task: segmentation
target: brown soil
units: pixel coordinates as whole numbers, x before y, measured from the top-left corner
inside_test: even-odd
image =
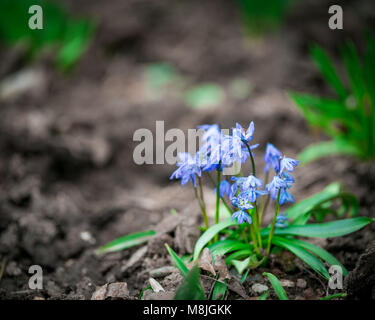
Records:
[[[319,138],[311,135],[305,122],[286,95],[286,90],[314,92],[324,95],[331,94],[308,56],[308,45],[315,40],[336,55],[336,49],[346,37],[353,37],[361,44],[364,26],[374,26],[373,1],[344,1],[345,31],[330,31],[327,27],[327,9],[330,1],[301,1],[278,32],[257,40],[245,38],[235,6],[227,1],[172,1],[115,0],[111,1],[72,0],[66,2],[73,13],[93,17],[97,22],[97,32],[90,48],[72,74],[62,75],[52,69],[49,59],[40,59],[27,66],[41,73],[45,81],[35,90],[1,102],[0,115],[0,260],[7,259],[6,269],[0,283],[0,299],[90,299],[96,288],[107,283],[127,282],[128,298],[136,299],[151,275],[169,292],[173,292],[181,281],[181,276],[174,270],[164,244],[169,243],[180,255],[190,251],[198,235],[199,211],[191,189],[168,180],[174,166],[164,165],[137,166],[133,161],[133,132],[140,127],[155,131],[155,120],[164,120],[166,128],[193,128],[202,123],[220,123],[223,128],[230,128],[237,121],[245,124],[252,120],[256,123],[255,139],[262,151],[269,140],[288,155],[293,157],[308,144]],[[372,194],[375,183],[375,165],[342,157],[321,159],[297,170],[294,194],[297,201],[317,192],[333,181],[340,181],[359,198],[361,206],[359,214],[375,217],[375,199]],[[217,82],[225,89],[226,97],[221,106],[215,109],[198,110],[187,107],[181,98],[181,87],[173,87],[155,98],[147,94],[144,72],[150,63],[166,61],[175,67],[188,83]],[[337,257],[352,272],[346,283],[351,298],[375,298],[375,279],[362,274],[373,274],[375,264],[371,248],[359,259],[375,236],[373,226],[348,236],[319,243]],[[306,279],[306,287],[285,288],[291,299],[315,299],[327,295],[327,284],[316,276],[305,266],[287,253],[272,259],[269,269],[280,278],[294,281]],[[121,235],[156,227],[160,235],[146,245],[121,252],[98,257],[94,253],[96,248]],[[259,270],[250,273],[243,286],[235,281],[230,284],[229,299],[246,299],[256,295],[250,290],[253,283],[266,283]],[[1,80],[26,67],[16,50],[7,49],[0,52],[1,61],[9,61],[0,70]],[[44,289],[37,292],[28,288],[28,267],[35,264],[42,265],[44,273]],[[242,77],[251,83],[252,91],[247,99],[236,98],[230,91],[231,81]],[[208,293],[212,285],[210,279],[201,279]],[[262,165],[262,152],[256,152],[256,162]],[[160,298],[147,292],[145,299]],[[177,209],[178,216],[171,215],[170,209]],[[205,188],[211,194],[208,182]]]

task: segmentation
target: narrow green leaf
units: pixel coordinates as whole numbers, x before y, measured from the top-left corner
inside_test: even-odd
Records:
[[[125,236],[119,238],[103,246],[95,251],[99,254],[119,251],[138,245],[148,241],[151,237],[155,235],[157,233],[153,230],[148,230],[150,231],[146,231],[137,233],[129,234]]]
[[[179,270],[181,272],[182,276],[186,277],[189,272],[189,270],[184,263],[174,251],[170,248],[168,244],[165,244],[166,247],[169,253],[172,257],[174,261],[176,266]]]
[[[272,239],[272,243],[285,249],[288,250],[294,254],[303,261],[315,271],[320,275],[325,278],[329,280],[330,276],[323,263],[316,257],[301,247],[294,244],[290,243],[283,238],[279,237],[273,237]]]
[[[320,70],[325,78],[333,88],[340,97],[341,99],[345,99],[348,94],[346,89],[342,83],[333,64],[328,56],[323,49],[318,46],[319,45],[314,45],[311,49],[311,53],[314,59]]]
[[[250,257],[242,261],[237,260],[233,260],[231,261],[234,266],[240,275],[242,274],[245,269],[249,266],[250,261]]]
[[[227,219],[219,223],[212,226],[203,233],[196,243],[194,251],[193,259],[196,260],[198,259],[200,253],[203,249],[215,236],[217,234],[224,229],[229,227],[230,226],[237,225],[237,223],[230,218]]]
[[[263,275],[263,276],[267,276],[276,294],[280,300],[289,300],[287,295],[278,278],[271,273],[264,272]]]
[[[344,266],[333,256],[330,253],[323,249],[311,243],[302,240],[289,238],[287,239],[278,237],[274,237],[279,241],[283,241],[286,243],[293,244],[311,252],[315,254],[323,260],[330,264],[331,265],[337,265],[341,267],[343,271],[343,275],[345,276],[349,273],[348,272]]]
[[[184,281],[177,290],[174,300],[204,300],[206,299],[203,288],[202,288],[199,277],[200,272],[198,267],[199,266],[195,265],[194,266],[185,277]]]
[[[214,286],[212,296],[212,300],[224,300],[225,298],[226,293],[227,289],[227,284],[219,281],[216,281],[215,285]]]
[[[302,165],[315,160],[319,158],[334,155],[343,155],[360,156],[361,152],[353,145],[349,144],[346,142],[340,142],[336,140],[321,142],[307,146],[297,157],[301,162]]]
[[[340,192],[340,184],[336,182],[329,185],[323,190],[321,192],[317,193],[312,196],[308,198],[298,202],[288,209],[286,211],[287,216],[290,220],[294,221],[300,216],[304,215],[310,211],[315,207],[326,201],[327,201],[333,197],[337,196]]]
[[[330,300],[336,298],[344,298],[348,295],[345,293],[338,293],[336,294],[330,295],[322,298],[319,300]]]
[[[267,291],[265,292],[259,296],[257,300],[266,300],[267,299],[269,295],[269,291]]]
[[[340,220],[322,223],[318,223],[305,225],[291,225],[286,228],[276,228],[274,235],[292,235],[308,237],[319,238],[330,238],[337,237],[349,234],[358,230],[366,226],[374,221],[374,218],[364,217],[358,217],[354,218]],[[266,237],[269,233],[269,228],[261,230],[262,237]]]
[[[242,259],[243,258],[248,257],[253,254],[253,250],[245,249],[241,250],[239,250],[234,252],[225,259],[226,263],[229,264],[234,260]]]
[[[212,244],[208,246],[213,256],[222,256],[230,252],[245,249],[251,249],[252,247],[250,244],[244,243],[237,240],[227,239],[225,240],[219,241]]]

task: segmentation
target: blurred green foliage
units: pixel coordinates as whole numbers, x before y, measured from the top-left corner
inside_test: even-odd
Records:
[[[363,56],[359,55],[353,43],[349,42],[342,48],[341,53],[349,84],[345,85],[344,79],[341,79],[331,60],[322,48],[316,45],[311,50],[312,56],[324,77],[336,93],[336,98],[324,98],[306,94],[290,93],[291,97],[310,125],[320,128],[333,140],[314,144],[309,146],[299,155],[299,159],[305,163],[327,155],[338,154],[347,154],[356,156],[363,160],[375,158],[375,50],[375,43],[372,35],[367,36],[367,49]]]
[[[185,102],[189,107],[197,109],[202,109],[207,108],[216,107],[222,103],[225,97],[225,94],[223,90],[220,85],[213,83],[205,83],[193,87],[185,92]]]
[[[0,42],[9,45],[13,45],[21,43],[26,46],[30,55],[35,56],[45,50],[53,48],[57,49],[56,58],[57,65],[62,69],[67,69],[73,65],[86,49],[90,41],[93,30],[93,25],[90,21],[83,19],[76,19],[72,17],[61,7],[56,3],[44,0],[0,0]],[[37,29],[33,30],[29,28],[29,20],[32,15],[28,12],[31,5],[38,5],[42,7],[43,11],[43,29],[39,30]]]
[[[257,35],[274,30],[280,26],[287,13],[294,1],[295,0],[237,0],[238,5],[240,12],[241,17],[244,24],[247,32]]]

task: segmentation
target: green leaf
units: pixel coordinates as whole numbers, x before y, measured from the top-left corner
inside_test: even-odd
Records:
[[[269,295],[269,291],[267,291],[265,292],[259,296],[257,300],[266,300],[267,299]]]
[[[194,266],[189,272],[185,278],[184,281],[177,290],[174,300],[204,300],[206,299],[203,288],[202,287],[199,278],[200,271],[197,265],[194,265]]]
[[[321,143],[312,144],[308,146],[296,157],[300,160],[302,165],[315,160],[319,158],[334,155],[343,155],[360,156],[361,152],[354,146],[343,141],[339,141],[333,140],[332,141],[320,142]]]
[[[253,250],[247,249],[242,249],[244,250],[240,250],[236,251],[227,257],[225,261],[226,261],[226,264],[230,264],[233,260],[243,259],[242,258],[248,257],[253,254]]]
[[[208,84],[203,84],[192,88],[185,93],[185,102],[189,107],[199,109],[207,108],[211,107],[215,107],[219,105],[223,102],[224,98],[224,93],[221,87],[217,84],[207,83]]]
[[[341,267],[343,271],[343,275],[345,276],[349,273],[348,272],[344,266],[333,256],[330,253],[323,249],[311,243],[297,239],[293,239],[289,238],[287,239],[279,237],[274,237],[279,241],[283,241],[290,244],[301,247],[302,248],[311,252],[317,256],[331,265],[337,265]]]
[[[170,248],[168,244],[165,244],[166,247],[169,253],[172,257],[174,261],[176,266],[179,270],[182,275],[182,276],[186,277],[189,272],[189,270],[184,263],[174,251]]]
[[[225,240],[219,241],[212,244],[208,246],[213,256],[222,256],[230,252],[240,250],[247,249],[251,249],[252,247],[250,244],[244,243],[237,240],[227,239]]]
[[[330,300],[336,298],[344,298],[348,295],[345,293],[337,293],[332,295],[330,295],[322,298],[319,300]]]
[[[323,191],[317,193],[312,196],[297,203],[288,209],[286,211],[288,219],[290,219],[294,221],[301,216],[305,215],[307,213],[317,206],[324,202],[329,200],[336,196],[340,193],[340,184],[336,182],[326,187]]]
[[[215,236],[217,234],[224,229],[229,227],[230,226],[237,225],[237,223],[230,218],[224,220],[219,223],[212,226],[203,233],[196,243],[194,250],[193,260],[197,260],[200,254],[200,253],[203,249]]]
[[[330,238],[337,237],[349,234],[358,230],[373,222],[374,220],[373,218],[365,217],[356,217],[358,218],[353,218],[334,221],[330,222],[310,224],[308,225],[291,225],[286,228],[276,228],[274,235],[292,235],[308,237],[319,238]],[[269,228],[261,230],[262,237],[268,236],[269,232]]]
[[[263,275],[263,276],[267,276],[276,294],[280,300],[289,300],[287,295],[278,278],[271,273],[264,272]]]
[[[214,286],[212,296],[212,300],[223,300],[225,299],[225,295],[227,290],[227,284],[219,281],[216,281],[215,285]]]
[[[273,237],[272,239],[272,243],[285,249],[293,253],[294,254],[309,266],[320,275],[325,278],[329,280],[330,276],[323,263],[316,257],[307,251],[302,248],[301,247],[289,242],[285,239],[280,237]]]
[[[153,230],[148,230],[150,231],[145,231],[137,233],[130,234],[117,239],[111,242],[100,248],[96,251],[99,254],[119,251],[141,244],[146,242],[157,233]]]
[[[342,83],[330,59],[323,49],[321,49],[318,45],[314,45],[311,49],[311,53],[314,59],[320,70],[325,78],[340,97],[341,99],[345,99],[348,94],[346,89]]]
[[[142,300],[142,298],[145,292],[149,290],[153,291],[152,287],[151,286],[152,285],[147,286],[146,288],[142,289],[138,297],[138,300]]]
[[[237,260],[233,260],[231,261],[234,266],[240,275],[242,274],[245,269],[249,266],[250,261],[250,257],[242,261]]]

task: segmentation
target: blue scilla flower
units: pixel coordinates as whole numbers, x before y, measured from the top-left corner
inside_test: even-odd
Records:
[[[232,216],[232,220],[237,219],[238,223],[241,224],[244,222],[248,222],[250,224],[252,223],[252,219],[251,218],[245,211],[241,210],[234,212]]]
[[[286,214],[286,213],[282,212],[284,213],[279,213],[276,218],[275,227],[278,228],[286,228],[288,225],[288,220]]]
[[[263,186],[263,182],[259,179],[252,175],[248,176],[250,177],[232,177],[232,181],[235,181],[231,188],[231,193],[229,194],[233,197],[236,193],[238,189],[242,192],[246,193],[250,202],[255,202],[256,200],[259,196],[267,194],[267,192],[263,190],[258,190],[256,189]]]
[[[219,139],[221,135],[221,131],[219,125],[217,124],[208,125],[210,124],[205,124],[203,125],[198,126],[198,129],[202,129],[206,131],[205,132],[202,137],[203,141],[207,142],[205,141],[215,140]]]
[[[265,155],[264,156],[264,160],[266,163],[265,170],[266,174],[269,170],[271,166],[277,174],[278,172],[279,174],[280,166],[280,159],[282,154],[273,144],[269,143],[268,143],[266,147]]]
[[[279,204],[282,205],[288,202],[292,203],[294,202],[294,198],[292,194],[288,192],[286,188],[281,188],[280,191]]]
[[[233,205],[241,210],[245,210],[252,209],[253,207],[249,201],[249,193],[245,191],[244,192],[240,192],[238,195],[231,198],[231,201]]]
[[[292,175],[286,172],[283,172],[282,174],[282,178],[284,181],[286,185],[287,190],[288,189],[291,188],[292,185],[295,181]]]
[[[285,188],[286,186],[286,184],[284,180],[282,179],[277,175],[275,176],[274,176],[272,181],[268,184],[267,184],[265,188],[269,193],[272,199],[275,200],[277,199],[278,192],[281,188]]]
[[[286,158],[285,156],[281,159],[280,164],[280,172],[281,174],[284,170],[285,169],[290,172],[292,172],[294,169],[299,163],[299,161],[291,158]]]
[[[238,123],[236,123],[236,128],[233,129],[233,134],[236,136],[240,138],[240,140],[244,143],[248,143],[253,137],[255,128],[254,126],[254,122],[252,121],[249,125],[248,129],[246,130]]]
[[[181,161],[177,163],[178,168],[173,172],[170,178],[171,180],[174,179],[181,179],[181,185],[184,185],[190,181],[193,183],[194,187],[196,187],[196,175],[201,176],[201,169],[195,157],[193,157],[187,152],[184,153],[179,153],[178,156],[180,160]]]
[[[225,195],[227,195],[229,198],[231,191],[231,187],[230,183],[226,180],[224,180],[220,182],[219,189],[219,196],[222,197]],[[216,193],[216,189],[214,189],[214,193]]]

